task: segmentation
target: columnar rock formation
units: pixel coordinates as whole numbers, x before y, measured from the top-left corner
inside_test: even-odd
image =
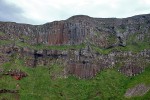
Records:
[[[150,52],[149,48],[143,50],[138,52],[117,50],[115,49],[110,52],[106,54],[100,53],[93,49],[92,47],[95,46],[103,50],[109,50],[116,47],[120,46],[125,47],[129,45],[147,44],[149,44],[145,46],[150,46],[150,30],[150,14],[146,15],[141,15],[122,19],[112,18],[94,18],[87,16],[82,15],[74,16],[66,20],[60,21],[56,21],[51,23],[47,23],[42,25],[37,25],[19,24],[11,22],[0,22],[0,31],[3,33],[0,33],[0,64],[10,61],[13,56],[17,55],[18,59],[23,59],[26,66],[35,67],[40,65],[45,66],[45,65],[49,66],[53,61],[59,61],[63,62],[66,66],[64,68],[64,72],[66,75],[71,74],[76,76],[80,78],[92,78],[100,71],[107,68],[112,68],[118,65],[118,71],[128,76],[132,76],[137,75],[142,72],[143,72],[147,63],[150,63]],[[85,43],[86,47],[85,48],[75,49],[74,48],[65,50],[59,50],[44,48],[40,49],[36,49],[31,46],[38,46],[42,45],[46,46],[75,45],[80,45]]]
[[[9,62],[7,61],[12,60],[8,57],[11,56],[15,53],[17,54],[19,58],[17,59],[23,59],[24,61],[24,65],[26,66],[33,67],[33,68],[37,66],[48,66],[52,63],[57,61],[61,63],[64,63],[65,66],[64,67],[65,72],[63,72],[67,75],[69,75],[71,74],[76,76],[80,78],[91,78],[95,76],[96,74],[102,70],[109,68],[113,68],[114,67],[118,64],[120,64],[118,71],[128,76],[134,76],[139,74],[144,71],[145,68],[147,63],[150,63],[150,50],[144,50],[138,53],[134,53],[130,51],[115,51],[108,54],[103,54],[97,53],[88,46],[87,47],[82,49],[76,50],[77,49],[61,50],[34,50],[25,47],[23,48],[16,47],[15,49],[16,51],[13,50],[14,47],[8,47],[4,49],[3,49],[2,53],[6,54],[1,56],[4,60],[3,56],[4,57],[8,59],[2,61],[5,61],[0,63]]]
[[[150,34],[148,34],[150,31],[150,17],[149,13],[148,15],[140,15],[122,19],[112,18],[94,18],[87,16],[82,15],[74,16],[66,20],[60,21],[56,21],[49,23],[48,23],[41,25],[36,25],[20,24],[12,22],[0,22],[0,31],[10,35],[12,39],[14,35],[20,38],[23,35],[31,37],[26,41],[29,43],[33,44],[37,43],[41,43],[49,45],[56,45],[73,44],[77,44],[84,43],[85,39],[89,38],[90,39],[92,43],[99,45],[101,47],[108,47],[112,45],[115,45],[118,41],[119,43],[118,44],[122,45],[126,45],[126,41],[131,35],[135,34],[135,41],[137,40],[144,41],[144,39],[149,38],[150,38]],[[109,40],[114,40],[110,42]]]

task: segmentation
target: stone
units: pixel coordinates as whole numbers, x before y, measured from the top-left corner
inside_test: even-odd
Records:
[[[138,96],[142,96],[147,93],[150,89],[150,86],[144,85],[146,84],[140,83],[142,84],[139,84],[135,86],[132,88],[130,88],[126,91],[125,96],[126,97],[128,98]]]

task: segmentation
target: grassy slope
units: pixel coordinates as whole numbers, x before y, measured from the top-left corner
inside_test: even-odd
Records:
[[[14,68],[20,69],[28,74],[28,77],[24,78],[23,79],[19,81],[9,76],[0,76],[0,89],[14,89],[16,88],[16,84],[19,83],[20,85],[20,91],[19,95],[21,100],[67,100],[65,99],[72,100],[124,100],[149,100],[150,98],[150,92],[149,92],[142,97],[124,98],[124,94],[127,89],[137,84],[142,83],[150,84],[150,65],[148,65],[147,69],[143,73],[138,76],[132,77],[127,77],[122,74],[119,73],[116,68],[110,69],[105,70],[97,74],[98,75],[94,78],[89,80],[82,80],[75,77],[71,76],[65,79],[64,78],[52,79],[51,78],[49,73],[54,73],[57,69],[52,69],[51,72],[47,69],[51,66],[39,66],[35,68],[30,68],[26,66],[23,65],[23,61],[19,59],[16,57],[14,57],[12,62],[10,62],[6,63],[1,66],[0,67],[3,67],[7,72],[10,68],[12,69],[16,69]],[[131,51],[137,52],[146,48],[149,49],[149,44],[141,43],[137,45],[129,45],[126,47],[118,47],[111,49],[107,50],[94,47],[94,49],[101,53],[106,54],[114,50]],[[63,50],[73,48],[77,49],[83,47],[83,45],[75,46],[49,46],[51,47],[41,45],[31,46],[28,45],[23,43],[17,43],[15,44],[21,47],[22,47],[26,46],[35,49],[39,50],[44,48],[48,49]],[[11,94],[0,94],[0,100],[4,97],[8,98],[8,100],[15,100],[16,96],[17,95]],[[5,45],[11,43],[8,41],[0,41],[0,45]],[[54,67],[58,67],[61,66],[56,64]]]
[[[20,69],[28,74],[28,77],[24,78],[23,79],[19,81],[9,76],[2,76],[0,80],[0,88],[7,89],[14,89],[16,88],[16,84],[19,83],[20,85],[20,96],[21,100],[67,100],[65,99],[74,100],[78,99],[83,100],[121,100],[128,99],[123,96],[127,88],[131,87],[139,83],[143,83],[150,84],[150,64],[147,68],[145,72],[138,76],[132,77],[133,78],[127,77],[119,73],[115,68],[102,71],[94,78],[89,80],[81,80],[72,76],[70,76],[66,79],[62,78],[54,79],[54,80],[50,78],[48,67],[40,66],[33,69],[33,68],[26,67],[22,65],[22,61],[17,59],[15,61],[7,63],[0,67],[2,67],[6,70],[11,68],[15,68]],[[145,100],[150,99],[150,92],[145,95],[146,96],[140,97],[131,98],[131,100]],[[9,99],[11,99],[15,98],[15,95],[9,94],[0,94],[0,98],[5,97]],[[52,73],[55,70],[51,70]]]

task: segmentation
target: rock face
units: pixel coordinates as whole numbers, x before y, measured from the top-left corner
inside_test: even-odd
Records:
[[[0,22],[0,38],[0,65],[6,62],[10,61],[15,57],[24,61],[24,65],[29,67],[44,66],[50,66],[54,62],[59,62],[64,63],[65,67],[62,73],[66,75],[72,75],[76,76],[80,78],[85,78],[85,79],[94,77],[98,72],[107,68],[112,68],[118,65],[118,71],[128,76],[132,76],[137,75],[144,71],[146,64],[150,62],[150,52],[149,48],[136,52],[129,51],[125,50],[123,51],[115,49],[110,52],[106,54],[100,53],[95,50],[93,50],[93,46],[101,49],[102,50],[109,50],[116,47],[125,47],[129,45],[135,45],[139,47],[141,46],[143,47],[145,43],[149,45],[145,46],[150,46],[150,30],[150,14],[146,15],[140,15],[122,19],[112,18],[94,18],[87,16],[82,15],[74,16],[66,20],[62,21],[56,21],[51,23],[47,23],[42,25],[37,25],[19,24],[11,22]],[[33,45],[40,46],[55,46],[66,45],[64,46],[73,45],[80,45],[83,44],[87,45],[83,48],[77,49],[68,49],[64,50],[43,48],[41,49],[34,48]]]
[[[87,16],[82,15],[74,16],[66,20],[60,21],[56,21],[49,23],[48,23],[41,25],[36,25],[20,24],[12,22],[0,22],[0,31],[10,35],[10,38],[19,37],[20,39],[22,35],[28,36],[30,37],[26,42],[33,44],[40,43],[44,44],[51,45],[78,44],[84,43],[87,38],[91,41],[90,42],[101,47],[108,47],[114,45],[126,45],[126,41],[130,36],[135,34],[135,36],[134,41],[138,40],[143,41],[150,37],[150,15],[148,14],[146,15],[140,15],[122,19],[112,18],[94,18]],[[110,43],[109,39],[110,40],[112,41]]]
[[[118,71],[126,75],[127,76],[134,76],[139,74],[143,72],[145,69],[147,63],[150,63],[150,50],[144,50],[140,52],[136,53],[134,53],[130,51],[115,51],[108,54],[101,54],[94,51],[91,47],[92,46],[87,45],[85,48],[77,50],[78,49],[59,50],[36,50],[29,48],[25,47],[23,48],[17,47],[13,48],[15,47],[10,46],[9,48],[8,45],[6,51],[3,51],[4,54],[7,55],[8,58],[13,55],[16,54],[18,55],[18,59],[20,59],[24,60],[24,65],[33,68],[37,66],[49,66],[53,63],[55,62],[62,63],[62,65],[65,65],[63,73],[66,75],[70,75],[70,74],[83,79],[93,78],[99,72],[105,69],[112,68],[116,66],[118,64],[120,64]],[[7,60],[4,62],[8,62]]]

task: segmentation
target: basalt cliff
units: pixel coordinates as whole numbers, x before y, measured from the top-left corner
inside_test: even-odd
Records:
[[[52,78],[61,77],[65,77],[65,78],[69,75],[73,75],[79,78],[84,78],[86,79],[94,77],[96,74],[102,70],[115,67],[118,71],[127,76],[134,76],[139,74],[143,72],[148,64],[150,64],[150,14],[145,15],[139,15],[131,17],[119,19],[117,18],[93,18],[88,16],[82,15],[73,16],[67,19],[68,20],[56,21],[52,22],[41,25],[37,25],[21,24],[13,22],[0,22],[0,65],[2,65],[13,60],[12,58],[16,58],[22,60],[24,65],[29,67],[44,66],[50,66],[55,63],[62,65],[61,69],[59,73],[52,73],[51,76]],[[48,69],[51,70],[51,67]]]

